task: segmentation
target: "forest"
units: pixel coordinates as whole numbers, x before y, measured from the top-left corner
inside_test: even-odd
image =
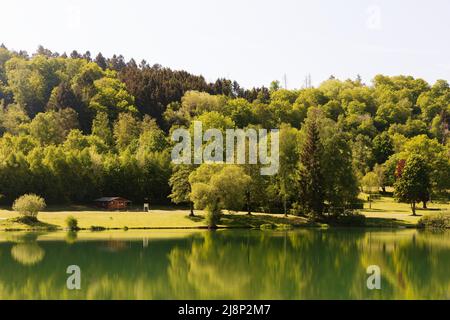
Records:
[[[236,81],[221,78],[210,84],[201,76],[132,60],[126,62],[120,54],[107,58],[100,53],[94,58],[88,53],[58,54],[40,46],[34,54],[9,50],[2,44],[0,53],[0,202],[9,205],[18,197],[27,193],[39,194],[50,204],[89,203],[101,196],[122,196],[140,204],[148,197],[151,203],[180,203],[201,208],[295,213],[340,212],[342,208],[357,208],[359,192],[388,192],[393,187],[397,200],[413,204],[448,199],[450,187],[450,87],[447,81],[439,80],[433,83],[406,75],[392,76],[376,75],[370,84],[363,83],[360,78],[340,80],[332,76],[316,87],[309,86],[293,90],[283,89],[277,80],[268,87],[242,89]],[[261,176],[257,167],[249,165],[221,166],[174,166],[171,162],[170,153],[174,143],[169,137],[174,128],[189,127],[194,120],[202,121],[204,128],[280,128],[280,169],[276,176]],[[211,195],[218,195],[218,200],[211,204]]]

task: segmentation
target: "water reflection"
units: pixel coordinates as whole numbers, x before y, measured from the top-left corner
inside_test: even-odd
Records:
[[[36,241],[40,233],[25,233],[13,234],[9,235],[8,240],[16,244],[11,247],[11,255],[14,260],[21,264],[25,266],[32,266],[37,264],[42,261],[45,255],[44,249],[39,246]]]
[[[302,230],[285,232],[237,231],[199,232],[184,235],[160,232],[100,234],[84,233],[55,236],[40,234],[0,234],[0,299],[279,299],[448,299],[450,290],[450,233],[432,234],[413,230],[391,231],[370,231],[346,229],[328,230]],[[67,266],[72,264],[80,266],[82,274],[82,289],[71,291],[65,288]],[[370,291],[366,286],[366,268],[370,265],[380,265],[382,277],[382,289]]]
[[[11,255],[14,259],[14,260],[23,265],[30,265],[28,266],[34,265],[42,261],[45,255],[45,251],[36,243],[21,243],[13,246],[11,250]]]

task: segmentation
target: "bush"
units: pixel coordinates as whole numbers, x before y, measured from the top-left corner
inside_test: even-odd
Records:
[[[333,217],[329,220],[330,224],[334,224],[340,226],[365,226],[366,222],[366,218],[364,215],[357,213],[349,212],[345,212],[347,213],[337,216]]]
[[[38,213],[46,207],[45,200],[41,197],[37,195],[33,194],[25,194],[15,200],[12,209],[20,214],[25,217],[30,218],[33,220],[37,220]]]
[[[72,216],[68,216],[66,219],[66,225],[68,229],[74,231],[79,229],[78,226],[78,222],[76,218]]]
[[[91,226],[90,229],[90,231],[102,231],[106,230],[106,228],[101,226]]]
[[[450,228],[450,212],[445,212],[447,213],[439,213],[425,216],[421,217],[421,218],[418,223],[419,227],[425,228],[436,229],[443,229]]]
[[[293,228],[293,226],[289,224],[277,224],[276,226],[276,230],[292,230]]]
[[[290,214],[293,215],[299,216],[301,215],[305,215],[304,209],[302,207],[299,203],[296,202],[292,204],[292,208],[289,211]]]
[[[268,223],[266,224],[264,224],[260,225],[260,229],[263,230],[270,230],[275,229],[276,226],[274,224]]]

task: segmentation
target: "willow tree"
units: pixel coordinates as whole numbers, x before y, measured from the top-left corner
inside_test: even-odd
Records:
[[[245,198],[245,194],[251,179],[239,165],[225,165],[203,164],[189,175],[189,181],[192,187],[190,198],[193,202],[196,209],[205,209],[208,227],[215,228],[220,221],[220,217],[222,210],[226,209],[231,210],[240,210],[244,206]]]

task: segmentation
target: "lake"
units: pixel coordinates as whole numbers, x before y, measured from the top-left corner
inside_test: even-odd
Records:
[[[415,230],[302,229],[291,231],[222,230],[213,232],[189,230],[116,231],[65,233],[34,233],[0,232],[0,299],[450,299],[450,232],[434,233]],[[66,272],[69,265],[78,265],[81,270],[81,290],[67,290],[66,281],[69,276]],[[370,275],[366,272],[369,265],[378,265],[381,272],[381,290],[368,290],[366,283]]]

